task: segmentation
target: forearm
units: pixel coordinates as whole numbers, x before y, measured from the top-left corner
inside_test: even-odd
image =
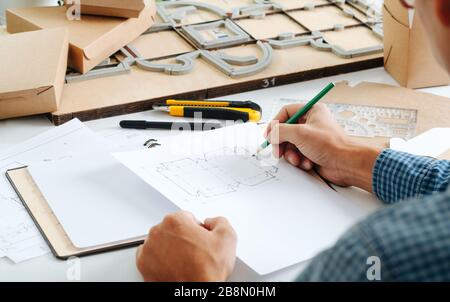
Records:
[[[367,146],[350,142],[341,149],[338,169],[340,174],[343,175],[344,181],[347,185],[357,187],[372,193],[373,191],[373,172],[376,161],[382,151],[381,149]]]
[[[450,179],[450,161],[440,161],[432,158],[416,156],[406,153],[394,151],[389,149],[383,150],[366,146],[359,144],[350,142],[343,146],[338,154],[339,160],[337,169],[347,185],[358,187],[374,194],[386,203],[391,203],[414,197],[416,198],[433,194],[433,193],[445,191],[449,185]]]

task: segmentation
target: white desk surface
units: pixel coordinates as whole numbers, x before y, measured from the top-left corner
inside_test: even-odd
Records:
[[[271,102],[283,97],[307,99],[311,97],[331,81],[347,80],[355,84],[361,81],[368,81],[396,85],[395,81],[381,68],[369,70],[311,81],[244,93],[223,98],[228,99],[243,100],[250,99],[258,101],[266,111],[271,109]],[[81,259],[81,281],[141,281],[142,279],[135,266],[135,248],[129,249],[92,256]],[[66,273],[69,267],[68,263],[56,259],[50,254],[16,265],[5,258],[0,259],[0,281],[67,281]],[[52,124],[44,116],[23,118],[0,121],[0,150],[30,138],[39,133],[52,128]],[[293,281],[305,267],[306,262],[266,276],[259,276],[243,263],[238,260],[235,270],[230,281]],[[115,117],[102,120],[88,122],[87,125],[95,131],[118,127],[118,122],[123,119],[144,119],[149,120],[162,118],[154,112],[144,112],[125,116]],[[362,199],[369,199],[373,202],[379,202],[369,194],[356,189],[339,189],[340,192],[349,198]],[[450,86],[426,89],[424,91],[450,97]],[[167,132],[156,131],[154,137],[167,136]]]

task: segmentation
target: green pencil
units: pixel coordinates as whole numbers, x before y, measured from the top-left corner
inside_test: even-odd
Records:
[[[296,124],[298,121],[300,119],[305,115],[326,95],[335,87],[335,83],[330,83],[316,96],[287,121],[286,124]],[[258,151],[258,153],[263,150],[270,146],[270,142],[266,140],[260,147]]]

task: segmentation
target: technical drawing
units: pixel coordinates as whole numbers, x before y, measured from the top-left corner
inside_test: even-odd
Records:
[[[228,194],[242,190],[251,189],[268,182],[277,180],[278,167],[274,166],[265,166],[247,150],[241,148],[233,149],[225,148],[211,152],[206,153],[203,157],[189,157],[171,162],[161,163],[156,169],[157,172],[173,183],[189,195],[195,198],[212,198]]]
[[[9,183],[9,182],[6,176],[2,175],[1,177],[0,175],[0,188],[2,189],[0,192],[0,201],[4,200],[3,201],[12,203],[20,208],[22,207],[22,204],[19,197],[17,195],[14,190]],[[0,166],[0,171],[5,172],[11,169],[13,169],[26,166],[26,164],[17,161],[13,161],[3,166]]]
[[[4,192],[0,192],[0,202],[6,202],[11,203],[20,208],[22,207],[22,203],[20,199],[17,195],[15,196],[7,196],[2,193]]]

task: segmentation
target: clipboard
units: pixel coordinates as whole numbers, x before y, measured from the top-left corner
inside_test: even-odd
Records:
[[[138,246],[144,242],[145,237],[135,238],[129,240],[102,245],[89,248],[77,248],[72,242],[55,215],[26,167],[11,169],[6,172],[6,176],[26,209],[56,258],[66,260],[72,257],[82,257],[111,251],[121,249]]]

